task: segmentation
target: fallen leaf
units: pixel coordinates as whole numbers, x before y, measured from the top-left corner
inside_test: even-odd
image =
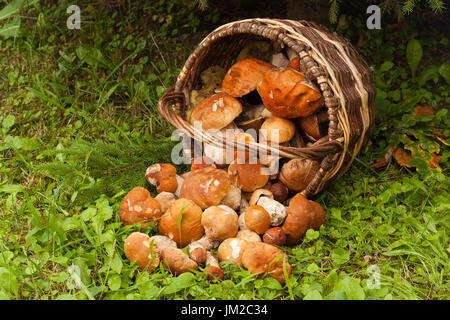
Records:
[[[416,107],[414,113],[413,117],[415,118],[423,114],[427,114],[434,115],[434,111],[429,108],[425,106],[421,106],[423,107]]]
[[[382,158],[378,159],[373,163],[370,166],[375,169],[385,167],[389,161],[392,156],[394,149],[395,148],[389,148],[386,153]]]
[[[409,161],[411,158],[411,152],[407,150],[405,150],[401,147],[397,147],[393,155],[398,164],[402,166],[410,167],[409,162]]]

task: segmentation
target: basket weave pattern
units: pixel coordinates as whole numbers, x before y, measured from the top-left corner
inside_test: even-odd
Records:
[[[186,130],[191,136],[220,147],[230,147],[248,151],[250,149],[261,150],[287,158],[310,158],[321,162],[321,167],[307,188],[302,193],[309,198],[323,189],[325,185],[342,175],[350,166],[354,158],[368,139],[370,127],[374,119],[374,107],[375,89],[372,82],[372,73],[369,67],[349,41],[312,22],[270,19],[247,19],[223,25],[209,34],[190,55],[180,73],[175,84],[164,93],[158,104],[159,112],[176,128]],[[329,119],[328,140],[321,139],[311,146],[300,148],[281,146],[276,150],[269,146],[256,143],[246,144],[210,136],[205,132],[198,132],[185,118],[189,103],[191,90],[201,86],[200,73],[212,65],[219,65],[227,70],[234,62],[238,54],[248,41],[253,39],[267,39],[271,41],[276,53],[287,47],[298,53],[302,70],[306,73],[307,77],[317,84],[323,96]]]

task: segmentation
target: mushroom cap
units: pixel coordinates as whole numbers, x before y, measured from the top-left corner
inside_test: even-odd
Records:
[[[149,191],[142,187],[134,187],[122,200],[120,206],[120,218],[122,222],[126,225],[135,224],[141,222],[141,228],[143,228],[150,223],[151,224],[155,224],[156,219],[160,217],[162,213],[161,206],[159,202],[151,197]]]
[[[131,262],[135,262],[141,269],[145,269],[151,273],[159,264],[160,260],[160,251],[157,244],[155,242],[151,247],[151,240],[149,236],[143,233],[137,232],[133,232],[125,239],[124,246],[124,251],[126,256]]]
[[[310,227],[311,223],[311,217],[314,213],[315,208],[311,205],[309,200],[300,193],[298,193],[290,200],[289,205],[287,211],[288,214],[282,226],[282,230],[286,233],[286,245],[294,245],[298,244],[301,238]]]
[[[197,269],[198,266],[196,262],[189,258],[189,256],[185,254],[182,250],[175,247],[170,246],[163,250],[161,254],[161,258],[164,267],[168,269],[173,273],[177,275]]]
[[[289,189],[298,192],[303,191],[309,184],[313,179],[320,168],[320,163],[314,160],[297,158],[296,159],[292,159],[284,164],[281,169],[279,176],[280,181],[286,185]]]
[[[269,244],[273,245],[280,246],[284,245],[286,242],[286,235],[284,231],[283,231],[281,227],[272,227],[265,232],[263,236],[263,242]]]
[[[228,173],[230,176],[232,183],[245,192],[252,192],[257,189],[263,187],[268,181],[270,176],[267,173],[267,167],[259,163],[251,164],[253,163],[245,163],[241,164],[234,160],[228,167]]]
[[[309,140],[315,141],[321,138],[322,134],[320,128],[319,120],[318,119],[317,114],[312,114],[311,116],[298,118],[296,121],[296,123],[299,128],[306,136]]]
[[[202,156],[196,158],[192,161],[190,170],[191,172],[196,170],[211,166],[213,166],[215,169],[216,167],[216,166],[213,159],[210,158],[206,156]]]
[[[220,261],[230,261],[238,265],[242,265],[241,259],[244,251],[249,243],[245,240],[233,237],[234,238],[229,238],[225,240],[219,245],[218,251],[218,256]]]
[[[150,236],[150,241],[153,241],[155,245],[156,244],[159,251],[163,251],[166,248],[170,246],[177,247],[177,243],[169,238],[165,236],[161,235],[155,235],[151,237]]]
[[[311,225],[310,227],[315,230],[318,230],[322,224],[326,223],[326,215],[324,210],[320,204],[314,201],[310,200],[309,202],[314,208],[313,215],[312,213],[311,220]]]
[[[222,83],[222,92],[228,93],[231,96],[237,98],[245,95],[256,89],[263,78],[265,73],[275,68],[276,67],[271,64],[261,60],[251,58],[247,58],[239,61],[230,67],[225,76]]]
[[[287,199],[289,190],[288,189],[286,185],[280,181],[277,182],[272,184],[270,188],[270,190],[272,193],[275,200],[281,203],[285,201]]]
[[[246,229],[248,230],[240,230],[236,236],[236,238],[248,241],[249,242],[261,242],[261,238],[256,232]]]
[[[212,240],[217,240],[221,241],[235,236],[237,234],[239,226],[238,223],[238,216],[236,212],[232,209],[228,207],[223,205],[217,206],[212,206],[206,209],[203,213],[201,220],[202,226],[204,227],[205,233],[208,238]]]
[[[194,107],[190,116],[190,121],[192,125],[197,121],[201,122],[203,130],[216,129],[222,129],[231,123],[242,111],[242,105],[238,100],[223,92],[213,95],[203,100]]]
[[[259,234],[263,234],[270,227],[271,223],[271,219],[269,213],[262,207],[258,205],[252,205],[244,212],[245,216],[244,217],[246,225],[248,229],[254,231]]]
[[[230,179],[226,171],[209,166],[204,168],[193,171],[189,175],[184,181],[181,188],[180,197],[192,200],[202,209],[205,209],[211,206],[214,206],[219,204],[228,192],[231,184]]]
[[[157,163],[148,167],[145,172],[145,177],[148,182],[153,186],[157,188],[157,193],[166,192],[170,192],[172,193],[176,191],[178,184],[176,177],[176,169],[173,165],[166,163]]]
[[[291,267],[288,261],[287,255],[280,249],[272,245],[261,242],[252,242],[247,245],[241,260],[244,267],[248,269],[251,273],[265,273],[269,276],[284,284],[285,280],[283,269],[283,264],[285,263],[287,274],[290,275]]]
[[[274,116],[264,121],[261,127],[261,133],[267,142],[279,143],[279,144],[287,142],[292,139],[295,133],[296,128],[294,123],[290,120]]]
[[[260,95],[264,105],[273,115],[284,118],[289,118],[305,117],[312,114],[323,105],[323,99],[321,93],[311,83],[307,81],[301,73],[291,68],[278,68],[273,70],[266,72],[260,84],[258,85],[257,90]]]
[[[202,214],[201,208],[192,201],[192,200],[181,198],[172,203],[159,221],[159,233],[168,237],[177,243],[179,247],[183,247],[187,245],[191,242],[199,239],[203,236],[204,232],[203,228],[201,224]]]

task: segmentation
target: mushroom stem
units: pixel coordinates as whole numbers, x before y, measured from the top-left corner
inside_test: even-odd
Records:
[[[210,250],[218,247],[220,243],[219,241],[212,240],[205,235],[203,237],[196,241],[195,241],[188,245],[188,250],[190,258],[198,263],[205,263],[207,257],[206,253]]]
[[[224,275],[224,271],[220,268],[219,263],[216,257],[209,251],[207,251],[206,254],[206,266],[204,270],[205,275],[207,275],[208,280],[211,281],[217,280],[222,280]]]

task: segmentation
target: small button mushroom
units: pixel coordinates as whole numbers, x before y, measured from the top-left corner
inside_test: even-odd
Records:
[[[222,91],[236,98],[247,94],[256,89],[263,78],[265,73],[275,68],[272,64],[256,59],[248,58],[239,61],[230,67],[225,76],[222,83]]]
[[[287,199],[289,190],[288,189],[285,184],[281,183],[283,182],[278,181],[278,182],[272,184],[270,188],[271,193],[272,192],[274,199],[275,200],[281,203],[285,201]]]
[[[220,261],[230,261],[238,265],[242,266],[242,260],[241,262],[242,255],[246,248],[248,244],[247,240],[243,240],[238,238],[229,238],[220,243],[218,250],[218,256]]]
[[[279,177],[279,180],[285,184],[289,189],[298,192],[303,191],[309,184],[313,179],[320,168],[320,163],[314,160],[309,159],[305,159],[295,158],[297,159],[292,159],[284,164],[281,169]]]
[[[261,127],[260,133],[265,139],[265,141],[273,143],[280,144],[287,142],[293,138],[296,129],[295,124],[291,120],[285,119],[279,117],[273,116],[264,121]]]
[[[122,200],[120,206],[120,219],[125,225],[129,225],[133,224],[140,223],[140,227],[143,228],[149,224],[155,224],[157,219],[161,216],[162,212],[160,203],[156,200],[151,197],[149,191],[142,187],[134,187]]]
[[[217,206],[212,206],[206,209],[203,213],[201,220],[203,226],[207,237],[213,240],[217,240],[222,241],[228,238],[234,237],[238,231],[238,216],[236,212],[232,209],[228,207],[223,205]]]
[[[269,178],[267,167],[266,167],[259,163],[250,163],[240,164],[234,161],[228,166],[228,173],[230,177],[232,183],[245,192],[252,192],[257,189],[262,187],[268,182]]]
[[[252,205],[243,213],[244,217],[244,222],[247,229],[254,231],[259,234],[263,234],[270,227],[271,223],[271,218],[269,214],[262,206],[256,205]]]
[[[176,196],[172,193],[168,192],[163,192],[159,193],[154,199],[158,201],[161,206],[161,209],[162,213],[165,213],[171,204],[176,200]]]
[[[202,214],[202,209],[191,200],[182,198],[173,202],[164,214],[159,221],[159,232],[160,234],[168,237],[177,243],[178,247],[184,247],[191,242],[199,239],[205,234],[201,224]]]
[[[196,158],[192,161],[190,170],[191,172],[197,170],[197,169],[201,169],[206,167],[213,166],[215,169],[216,167],[216,166],[213,159],[210,158],[206,156],[202,156]]]
[[[173,165],[166,163],[158,163],[150,166],[146,169],[145,174],[146,179],[152,186],[156,187],[157,193],[160,193],[164,191],[173,193],[177,190],[178,184],[176,177],[176,169]]]
[[[256,204],[263,207],[269,214],[270,215],[271,223],[272,226],[280,226],[284,221],[287,215],[287,212],[286,207],[277,201],[268,197],[263,196],[261,197],[260,197]]]
[[[295,245],[299,243],[301,238],[310,227],[311,223],[311,218],[315,209],[311,204],[309,200],[300,193],[299,193],[290,200],[289,205],[287,211],[288,214],[282,226],[282,230],[286,233],[286,245]]]
[[[266,72],[263,77],[257,88],[263,102],[267,109],[276,116],[289,119],[293,118],[304,117],[311,115],[323,105],[324,100],[319,90],[299,72],[291,68],[279,68]]]
[[[226,171],[220,169],[216,169],[210,166],[205,168],[199,169],[192,172],[184,181],[181,188],[180,197],[192,200],[202,209],[205,209],[211,206],[214,206],[219,204],[229,191],[231,182],[229,177]]]
[[[205,264],[206,264],[204,271],[204,274],[207,275],[207,279],[210,281],[221,280],[223,279],[224,273],[222,269],[220,268],[219,263],[217,259],[214,255],[214,254],[207,250],[206,255],[206,260]]]
[[[170,246],[162,251],[161,255],[161,259],[164,267],[169,270],[176,275],[177,275],[197,269],[198,267],[197,263],[191,259],[180,249]]]
[[[220,241],[213,240],[209,239],[205,234],[202,238],[193,242],[188,245],[188,250],[190,258],[198,263],[205,263],[206,259],[206,254],[208,250],[214,249],[218,247],[220,243]]]
[[[272,227],[265,232],[263,236],[263,242],[269,244],[273,245],[280,246],[284,245],[286,242],[286,235],[284,231],[283,231],[281,227]]]
[[[203,100],[194,107],[190,116],[190,120],[191,124],[196,125],[195,122],[201,122],[202,130],[217,129],[222,129],[231,123],[242,111],[242,106],[239,101],[226,93],[217,93]]]
[[[284,269],[284,265],[288,276],[290,275],[291,269],[287,256],[283,251],[276,247],[262,242],[254,242],[248,244],[248,245],[243,253],[241,261],[244,267],[251,273],[262,273],[262,275],[268,275],[283,284],[285,283]]]
[[[248,242],[261,242],[261,238],[260,237],[256,232],[249,230],[240,230],[236,236],[236,238],[240,239],[245,240]]]
[[[235,185],[231,184],[228,192],[222,200],[220,204],[226,205],[234,210],[236,210],[240,207],[242,194],[241,190],[237,187]]]
[[[125,257],[132,262],[135,262],[140,268],[145,270],[151,272],[159,265],[160,261],[160,250],[156,243],[151,244],[151,240],[149,236],[143,233],[137,232],[133,232],[125,239],[124,246]]]

